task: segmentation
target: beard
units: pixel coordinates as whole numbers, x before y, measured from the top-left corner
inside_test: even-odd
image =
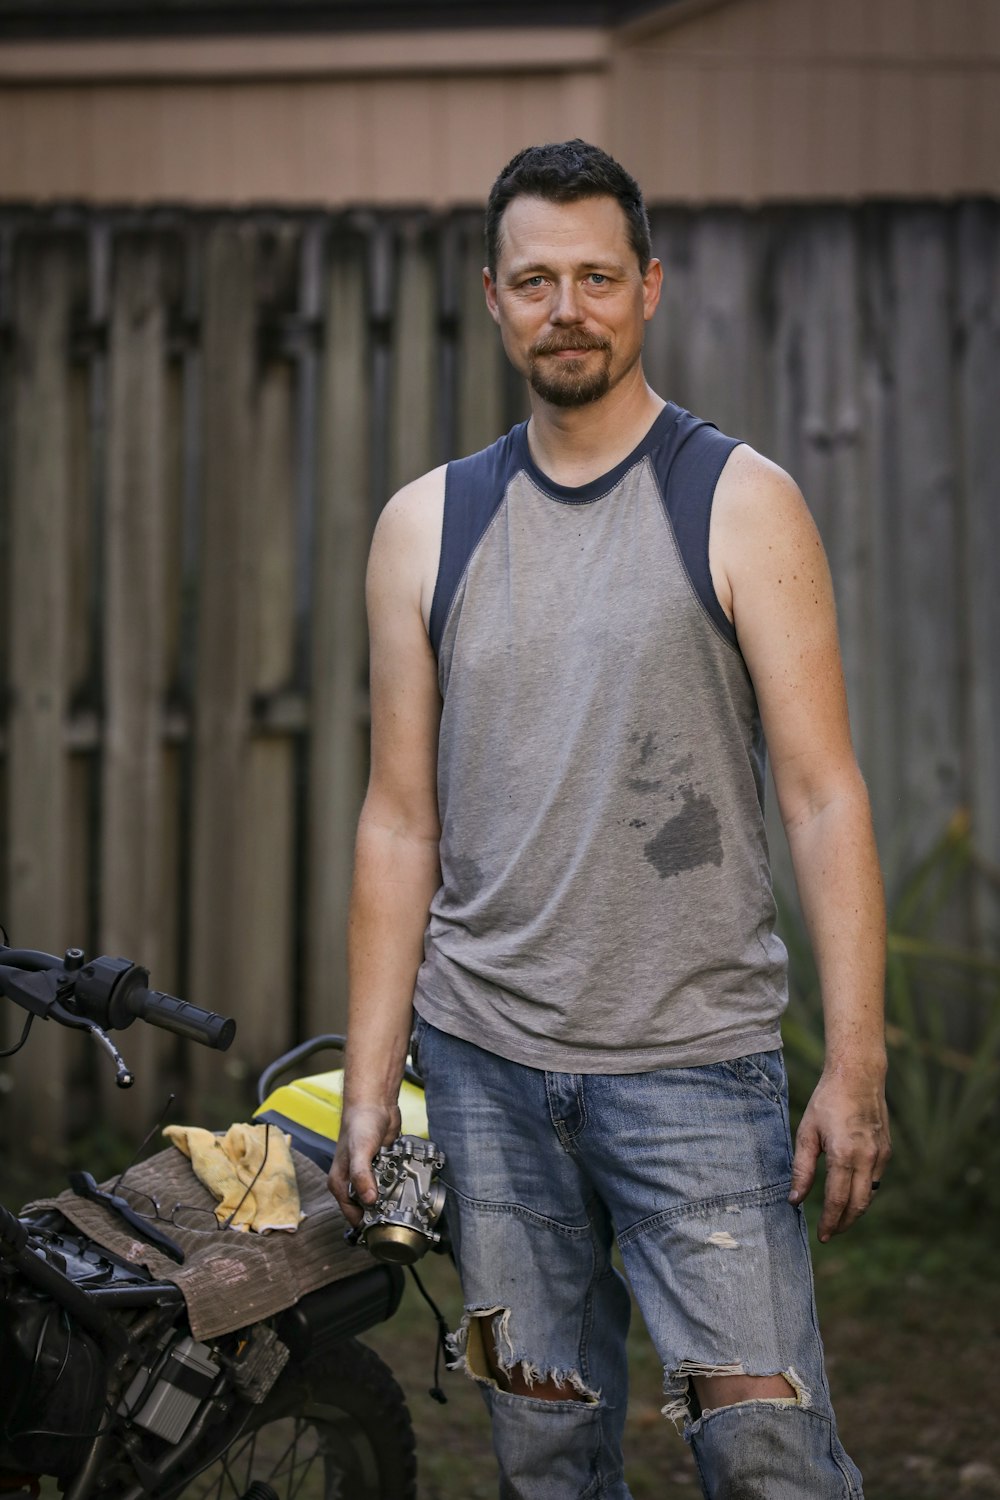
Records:
[[[555,406],[565,408],[582,406],[600,399],[610,388],[611,345],[608,340],[579,335],[566,334],[560,337],[551,336],[535,345],[530,351],[528,377],[531,386],[542,399]],[[562,350],[593,350],[602,352],[603,358],[598,362],[565,362],[543,358]]]

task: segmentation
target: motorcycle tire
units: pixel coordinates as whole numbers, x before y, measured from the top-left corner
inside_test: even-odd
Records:
[[[221,1457],[170,1494],[178,1500],[243,1500],[247,1496],[297,1500],[417,1500],[415,1438],[404,1395],[387,1365],[367,1346],[348,1338],[324,1359],[284,1373],[264,1402],[254,1411],[250,1424]]]

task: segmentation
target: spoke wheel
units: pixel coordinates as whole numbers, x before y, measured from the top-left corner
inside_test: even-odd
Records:
[[[372,1350],[354,1340],[346,1340],[331,1357],[283,1377],[254,1415],[253,1426],[238,1437],[224,1455],[171,1495],[184,1500],[243,1500],[255,1483],[270,1486],[280,1500],[416,1500],[416,1468],[414,1434],[404,1397],[390,1370]]]

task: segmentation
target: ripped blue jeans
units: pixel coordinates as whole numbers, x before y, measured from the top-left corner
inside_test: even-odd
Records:
[[[629,1294],[610,1257],[616,1240],[629,1282],[664,1368],[665,1415],[684,1425],[707,1500],[862,1500],[861,1478],[836,1435],[815,1311],[806,1227],[801,1210],[787,1204],[791,1159],[785,1078],[780,1051],[708,1065],[621,1076],[549,1073],[514,1064],[438,1030],[417,1016],[413,1036],[413,1056],[425,1082],[431,1138],[446,1152],[447,1215],[463,1287],[466,1316],[453,1341],[456,1358],[480,1385],[489,1408],[504,1500],[629,1500],[620,1452],[628,1386],[625,1344],[630,1312]],[[700,1411],[692,1397],[693,1375],[783,1375],[792,1394]],[[500,1370],[519,1370],[527,1382],[548,1380],[572,1390],[577,1399],[539,1400],[499,1388],[485,1358],[484,1338],[490,1339]]]

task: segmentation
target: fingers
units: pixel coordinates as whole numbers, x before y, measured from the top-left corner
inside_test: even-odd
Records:
[[[363,1208],[377,1202],[378,1193],[372,1169],[372,1162],[379,1149],[396,1138],[399,1124],[398,1111],[372,1107],[356,1107],[345,1112],[333,1164],[329,1176],[329,1187],[346,1219],[354,1227],[361,1223]]]
[[[821,1148],[819,1137],[803,1125],[798,1132],[791,1174],[791,1186],[788,1201],[793,1204],[801,1203],[811,1190],[815,1180],[818,1160]]]
[[[348,1223],[355,1227],[360,1224],[363,1210],[362,1203],[370,1200],[359,1201],[360,1195],[355,1185],[346,1138],[341,1136],[328,1179],[330,1189]],[[371,1177],[370,1162],[367,1168],[372,1190],[375,1182]],[[367,1169],[359,1165],[357,1176],[361,1177]]]
[[[852,1170],[848,1168],[828,1168],[823,1208],[818,1229],[818,1238],[823,1243],[827,1243],[833,1235],[845,1233],[869,1209],[873,1195],[873,1181],[877,1183],[881,1179],[873,1178],[870,1169]]]
[[[892,1151],[883,1089],[880,1080],[874,1086],[866,1076],[858,1079],[823,1075],[802,1117],[797,1137],[789,1201],[798,1205],[814,1185],[819,1155],[826,1155],[826,1176],[818,1236],[822,1243],[847,1230],[868,1210],[874,1194],[873,1183],[879,1183]]]
[[[818,1239],[826,1244],[832,1236],[846,1232],[868,1209],[881,1182],[881,1175],[891,1156],[891,1147],[887,1140],[878,1146],[871,1144],[861,1149],[855,1161],[839,1162],[828,1158],[823,1208],[818,1228]]]

